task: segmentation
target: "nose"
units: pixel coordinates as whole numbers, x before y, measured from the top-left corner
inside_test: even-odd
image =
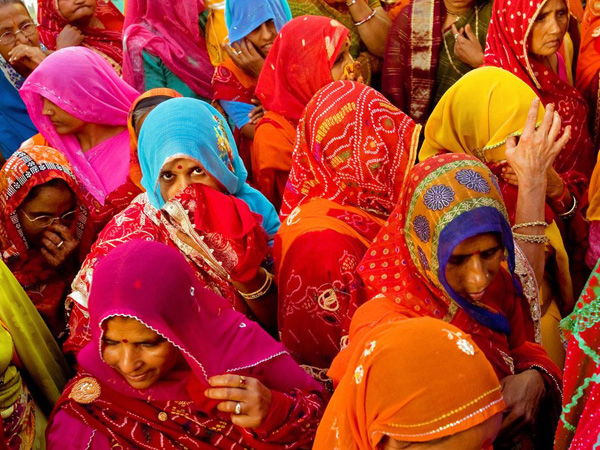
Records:
[[[26,44],[29,43],[29,40],[22,31],[23,30],[17,30],[15,33],[15,37],[18,43],[22,44]]]
[[[51,106],[49,102],[45,99],[44,100],[42,111],[42,115],[46,116],[50,116],[54,115],[54,111]]]
[[[550,26],[549,33],[554,34],[558,34],[562,31],[561,30],[560,26],[556,17],[552,17],[551,20]]]
[[[466,278],[467,284],[467,290],[472,293],[480,292],[486,289],[488,284],[488,275],[480,255],[473,255],[469,260],[467,276]]]
[[[191,184],[191,180],[189,176],[187,175],[182,174],[177,177],[177,180],[175,184],[175,190],[174,195],[176,195],[184,190]]]
[[[272,29],[269,26],[266,22],[261,25],[261,34],[263,39],[266,40],[273,38],[274,34]]]
[[[143,365],[142,361],[138,358],[138,351],[136,347],[132,345],[122,344],[122,348],[121,357],[118,366],[122,373],[128,375],[133,373],[137,370]]]

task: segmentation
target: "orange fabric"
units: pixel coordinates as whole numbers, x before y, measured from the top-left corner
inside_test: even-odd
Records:
[[[589,88],[597,93],[598,86],[591,85],[595,79],[598,82],[597,74],[600,69],[600,45],[599,41],[596,37],[600,31],[600,5],[592,1],[587,4],[584,16],[581,25],[581,37],[580,48],[576,71],[576,88],[585,95]]]
[[[352,355],[349,367],[328,406],[317,432],[314,449],[377,449],[384,435],[405,442],[426,442],[452,435],[471,428],[502,412],[505,406],[499,381],[485,355],[476,345],[470,336],[454,326],[432,318],[418,318],[381,325],[375,328],[363,338]]]
[[[167,88],[155,88],[145,92],[134,101],[130,108],[127,120],[127,126],[130,136],[131,143],[130,172],[130,180],[143,192],[145,191],[141,183],[142,174],[137,154],[137,136],[132,122],[133,114],[138,104],[144,99],[156,96],[166,96],[176,98],[182,97],[182,95],[173,89]]]
[[[583,20],[584,16],[584,9],[581,0],[567,0],[568,5],[570,12],[577,20],[580,24]],[[587,3],[590,4],[590,2]]]
[[[388,12],[389,17],[392,22],[397,18],[405,7],[409,5],[411,0],[398,0],[391,8]]]
[[[282,116],[269,110],[261,119],[257,125],[254,139],[252,159],[252,171],[255,185],[275,207],[278,212],[281,207],[283,195],[292,164],[292,156],[296,139],[296,128]]]

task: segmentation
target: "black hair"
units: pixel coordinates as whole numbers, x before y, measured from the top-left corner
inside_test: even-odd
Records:
[[[157,106],[165,101],[172,99],[172,97],[164,95],[158,95],[156,96],[148,97],[143,99],[138,103],[134,109],[132,116],[132,125],[135,131],[136,129],[136,123],[144,116]]]

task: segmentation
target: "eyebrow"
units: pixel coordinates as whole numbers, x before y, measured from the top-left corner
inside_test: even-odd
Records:
[[[493,246],[478,252],[469,253],[461,254],[453,254],[449,257],[451,258],[456,257],[468,257],[472,256],[477,253],[485,253],[489,252],[493,250],[498,250],[502,248],[502,244],[498,244],[498,245]]]
[[[128,342],[135,345],[144,344],[157,344],[166,341],[166,339],[159,335],[156,338],[152,339],[145,340],[139,341],[130,341]],[[113,339],[105,335],[102,338],[102,340],[107,341],[117,342],[121,342],[122,340],[117,339]]]

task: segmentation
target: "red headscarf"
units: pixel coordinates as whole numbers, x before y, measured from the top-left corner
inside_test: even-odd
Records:
[[[124,19],[122,14],[110,0],[99,0],[96,4],[96,10],[94,15],[102,24],[105,28],[98,28],[87,26],[80,29],[84,36],[82,45],[101,53],[120,74],[123,57],[122,32]],[[58,0],[38,0],[38,9],[39,33],[42,43],[51,50],[56,50],[56,38],[69,22],[63,17],[58,8]]]
[[[382,95],[370,87],[350,81],[337,81],[320,90],[308,104],[298,128],[299,135],[294,153],[294,163],[284,195],[280,217],[286,217],[295,207],[312,198],[323,198],[342,205],[354,206],[382,217],[387,217],[398,202],[408,173],[416,158],[414,153],[421,127],[393,105]]]
[[[266,111],[272,111],[282,116],[295,125],[297,124],[307,103],[320,88],[333,81],[331,69],[349,33],[348,29],[335,20],[324,17],[310,16],[301,16],[290,21],[281,29],[267,57],[256,87],[256,94]]]
[[[571,125],[572,137],[556,159],[554,166],[559,173],[574,169],[589,177],[596,163],[595,150],[591,139],[588,121],[588,108],[585,101],[579,92],[542,63],[530,55],[529,41],[533,24],[547,0],[495,0],[487,40],[484,64],[500,67],[516,75],[528,84],[539,96],[544,106],[554,102],[562,120],[562,133],[567,125]]]

